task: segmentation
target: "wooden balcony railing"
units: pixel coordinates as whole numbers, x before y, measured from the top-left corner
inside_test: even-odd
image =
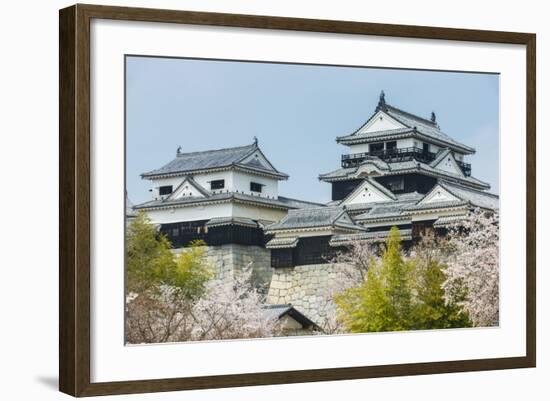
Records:
[[[430,152],[418,147],[410,147],[406,148],[402,148],[386,149],[375,151],[351,154],[344,154],[341,158],[341,164],[343,168],[355,167],[361,164],[369,157],[375,156],[387,162],[397,162],[414,160],[425,163],[430,163],[437,157],[436,153]],[[458,164],[466,176],[471,176],[471,164],[457,161]]]
[[[408,161],[415,160],[428,163],[434,160],[436,156],[436,154],[417,147],[409,147],[405,148],[383,149],[383,150],[351,154],[344,154],[341,159],[342,163],[342,167],[353,167],[358,165],[365,161],[369,157],[374,156],[388,162]]]

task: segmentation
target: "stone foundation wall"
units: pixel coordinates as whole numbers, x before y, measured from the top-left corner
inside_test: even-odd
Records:
[[[322,327],[325,325],[328,311],[334,307],[331,301],[331,289],[336,287],[334,286],[343,265],[339,264],[317,264],[315,265],[304,265],[287,268],[279,268],[274,270],[268,292],[266,302],[270,304],[292,304],[295,308],[317,324]]]
[[[253,283],[266,297],[265,304],[292,304],[295,308],[322,328],[326,326],[327,316],[334,307],[331,301],[332,290],[344,265],[339,264],[326,264],[304,265],[287,268],[272,268],[270,250],[257,246],[248,246],[232,244],[206,247],[206,257],[208,261],[216,270],[218,277],[230,279],[234,272],[243,270],[251,262]],[[176,253],[183,252],[188,248],[174,249]]]
[[[258,246],[254,246],[231,244],[217,246],[206,246],[206,257],[208,262],[216,271],[218,277],[230,279],[235,271],[241,271],[250,264],[252,268],[252,283],[261,291],[265,292],[269,286],[273,270],[270,265],[271,256],[269,250]],[[177,253],[184,252],[187,248],[178,248],[173,251]]]

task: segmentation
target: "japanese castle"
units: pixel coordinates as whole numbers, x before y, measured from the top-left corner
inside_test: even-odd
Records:
[[[257,140],[246,146],[189,153],[178,151],[174,159],[158,169],[142,174],[142,178],[152,182],[152,200],[135,206],[133,210],[144,210],[176,248],[185,247],[192,240],[202,239],[210,246],[229,244],[260,247],[270,251],[271,268],[290,268],[294,266],[329,263],[332,256],[354,240],[380,242],[386,238],[391,227],[398,226],[404,241],[414,241],[428,228],[444,232],[445,226],[462,218],[471,208],[498,209],[499,197],[489,192],[490,185],[472,176],[472,167],[465,159],[476,150],[452,138],[442,131],[433,112],[429,118],[420,117],[388,104],[382,91],[375,111],[359,129],[347,135],[337,137],[336,142],[347,147],[349,151],[342,155],[337,169],[319,175],[318,179],[332,186],[332,199],[327,205],[279,196],[278,181],[289,179],[289,175],[277,170],[260,147]]]

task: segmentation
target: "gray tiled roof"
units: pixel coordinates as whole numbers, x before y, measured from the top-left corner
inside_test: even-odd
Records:
[[[290,210],[284,218],[278,222],[266,227],[267,232],[282,230],[295,229],[329,227],[340,227],[350,229],[362,230],[362,228],[355,225],[352,220],[347,214],[343,208],[339,207],[316,207],[314,208],[309,208]]]
[[[217,193],[207,197],[189,197],[170,200],[153,200],[134,206],[135,209],[149,209],[158,208],[181,207],[220,202],[228,202],[232,201],[252,203],[283,209],[292,209],[305,208],[315,206],[319,204],[282,197],[274,199],[238,193],[226,192],[228,193]]]
[[[294,248],[297,246],[299,239],[298,237],[284,237],[280,238],[274,238],[267,242],[266,247],[268,249],[290,248]]]
[[[440,185],[459,198],[470,203],[471,204],[483,208],[495,210],[499,208],[499,196],[485,191],[476,190],[449,182],[445,181],[441,181]]]
[[[317,324],[316,324],[295,308],[290,304],[265,304],[261,306],[265,317],[269,319],[279,319],[286,315],[288,315],[299,323],[305,328],[312,328],[316,330],[320,329]]]
[[[456,197],[458,200],[434,202],[420,204],[421,200],[416,204],[404,207],[403,211],[413,211],[433,209],[455,207],[470,205],[487,209],[495,210],[499,209],[499,196],[482,190],[478,190],[467,187],[443,180],[439,180],[434,189],[438,185]],[[425,195],[425,197],[430,195],[435,190],[433,189]]]
[[[333,235],[329,243],[332,246],[340,246],[345,245],[351,243],[355,241],[359,241],[376,242],[385,240],[388,236],[390,231],[374,231],[361,233],[347,234],[341,234]],[[400,229],[401,240],[412,240],[412,229]]]
[[[370,210],[354,217],[355,221],[365,221],[377,219],[383,219],[395,217],[401,217],[403,209],[409,206],[415,205],[419,200],[423,198],[423,195],[415,192],[402,197],[396,201],[388,202],[380,202],[372,204]]]
[[[263,313],[268,319],[278,319],[282,316],[292,308],[292,304],[276,304],[272,305],[262,305]]]
[[[235,166],[277,176],[282,179],[288,178],[288,175],[280,172],[273,167],[268,169],[257,161],[252,160],[245,163],[242,161],[259,149],[258,144],[254,143],[250,145],[212,150],[202,151],[187,153],[180,153],[171,161],[162,167],[142,174],[142,178],[152,178],[175,174],[191,174],[194,172],[208,170],[227,168]]]
[[[446,216],[438,218],[433,224],[433,227],[444,227],[450,224],[452,224],[463,221],[466,217],[464,215],[460,215],[458,216]]]
[[[403,208],[403,211],[415,211],[426,210],[437,209],[454,208],[463,206],[467,206],[468,202],[463,200],[459,200],[455,201],[446,201],[432,202],[424,204],[417,204],[408,206]]]
[[[433,167],[428,164],[416,161],[407,161],[403,162],[387,163],[389,170],[384,171],[383,175],[393,175],[402,173],[417,172],[424,172],[438,178],[450,180],[455,180],[466,185],[471,185],[481,189],[488,189],[490,185],[474,177],[470,176],[466,177],[439,169]],[[319,179],[328,182],[356,178],[356,174],[359,170],[361,166],[346,168],[340,168],[331,172],[319,175]],[[363,165],[370,162],[366,161]]]
[[[366,133],[358,133],[374,116],[378,110],[357,130],[351,134],[337,138],[337,142],[342,143],[365,143],[371,140],[380,140],[385,137],[400,135],[412,135],[417,136],[421,139],[425,138],[433,140],[440,144],[443,143],[461,150],[467,153],[474,153],[475,149],[461,143],[455,140],[443,132],[437,124],[431,121],[397,108],[388,104],[385,104],[384,112],[407,127],[397,129]]]
[[[258,227],[258,223],[253,220],[248,218],[234,217],[216,217],[209,220],[206,224],[209,227],[223,226],[230,225],[236,225],[250,227]]]

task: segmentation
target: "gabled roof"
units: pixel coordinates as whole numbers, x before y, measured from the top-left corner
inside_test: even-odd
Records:
[[[484,191],[477,190],[460,185],[445,181],[441,181],[437,184],[446,189],[451,193],[461,199],[468,202],[473,205],[483,208],[495,210],[499,208],[499,196],[488,192]]]
[[[277,231],[301,229],[341,228],[349,230],[361,230],[364,228],[356,226],[343,207],[315,207],[309,208],[290,210],[286,216],[278,222],[270,225],[265,228],[268,233]]]
[[[205,225],[211,228],[213,227],[228,226],[234,226],[234,225],[247,227],[258,228],[258,223],[252,219],[239,217],[216,217],[209,220]]]
[[[434,168],[452,173],[460,176],[465,177],[465,175],[462,169],[459,165],[454,155],[450,149],[446,148],[447,149],[440,150],[436,157],[429,165],[429,166]]]
[[[432,167],[436,167],[445,157],[451,153],[451,151],[449,148],[445,148],[438,153],[435,159],[431,162],[428,164]]]
[[[178,153],[174,159],[162,167],[142,174],[142,178],[152,179],[170,176],[189,175],[203,172],[224,170],[232,168],[236,168],[245,170],[254,173],[266,175],[279,179],[287,179],[288,175],[277,170],[267,159],[255,141],[252,145],[220,149],[185,153]],[[264,163],[255,158],[248,158],[257,152]]]
[[[290,304],[267,304],[262,306],[263,311],[265,316],[269,319],[280,319],[285,316],[289,316],[296,321],[301,324],[303,328],[310,328],[318,330],[320,329],[316,324],[296,309]]]
[[[186,175],[182,181],[165,200],[171,200],[180,198],[180,195],[186,183],[192,187],[196,192],[205,197],[211,196],[211,192],[206,189],[195,181],[192,177]]]
[[[433,121],[402,110],[386,103],[382,92],[379,104],[375,111],[363,125],[351,134],[343,136],[337,137],[336,142],[347,145],[372,142],[393,138],[401,138],[413,136],[419,139],[433,142],[441,146],[448,146],[465,153],[475,153],[475,149],[459,142],[455,140],[443,132],[435,121],[435,114]],[[392,119],[401,123],[404,127],[380,131],[368,132],[362,132],[375,116],[382,112]]]
[[[374,167],[381,171],[383,176],[392,175],[414,173],[418,173],[449,181],[455,181],[464,185],[471,186],[480,189],[489,189],[491,185],[471,176],[465,176],[456,174],[430,166],[429,164],[416,161],[404,161],[406,162],[385,163],[386,166],[379,164]],[[341,181],[360,178],[361,171],[368,164],[372,164],[372,161],[367,160],[357,167],[340,168],[331,172],[319,175],[319,180],[327,182]],[[388,168],[379,168],[383,166]]]
[[[298,245],[299,238],[297,237],[291,236],[293,237],[284,237],[278,238],[276,237],[272,239],[266,243],[266,248],[269,249],[283,249],[294,248]]]
[[[415,204],[403,208],[404,211],[417,211],[430,209],[453,208],[469,205],[486,209],[497,210],[499,207],[499,196],[485,191],[477,190],[442,180],[441,180],[419,201]],[[448,193],[440,198],[434,198],[434,194],[442,189]],[[432,201],[426,201],[431,199],[435,199]]]
[[[356,187],[347,197],[343,199],[340,205],[346,205],[350,201],[357,197],[361,191],[369,187],[374,189],[390,200],[397,200],[395,194],[372,178],[370,177],[366,177],[363,182],[356,186]]]
[[[423,198],[423,195],[416,192],[413,193],[405,194],[401,195],[397,201],[376,203],[371,206],[371,208],[366,212],[353,217],[355,221],[366,222],[377,220],[383,220],[399,218],[403,217],[402,212],[404,208],[417,204],[419,200]]]

